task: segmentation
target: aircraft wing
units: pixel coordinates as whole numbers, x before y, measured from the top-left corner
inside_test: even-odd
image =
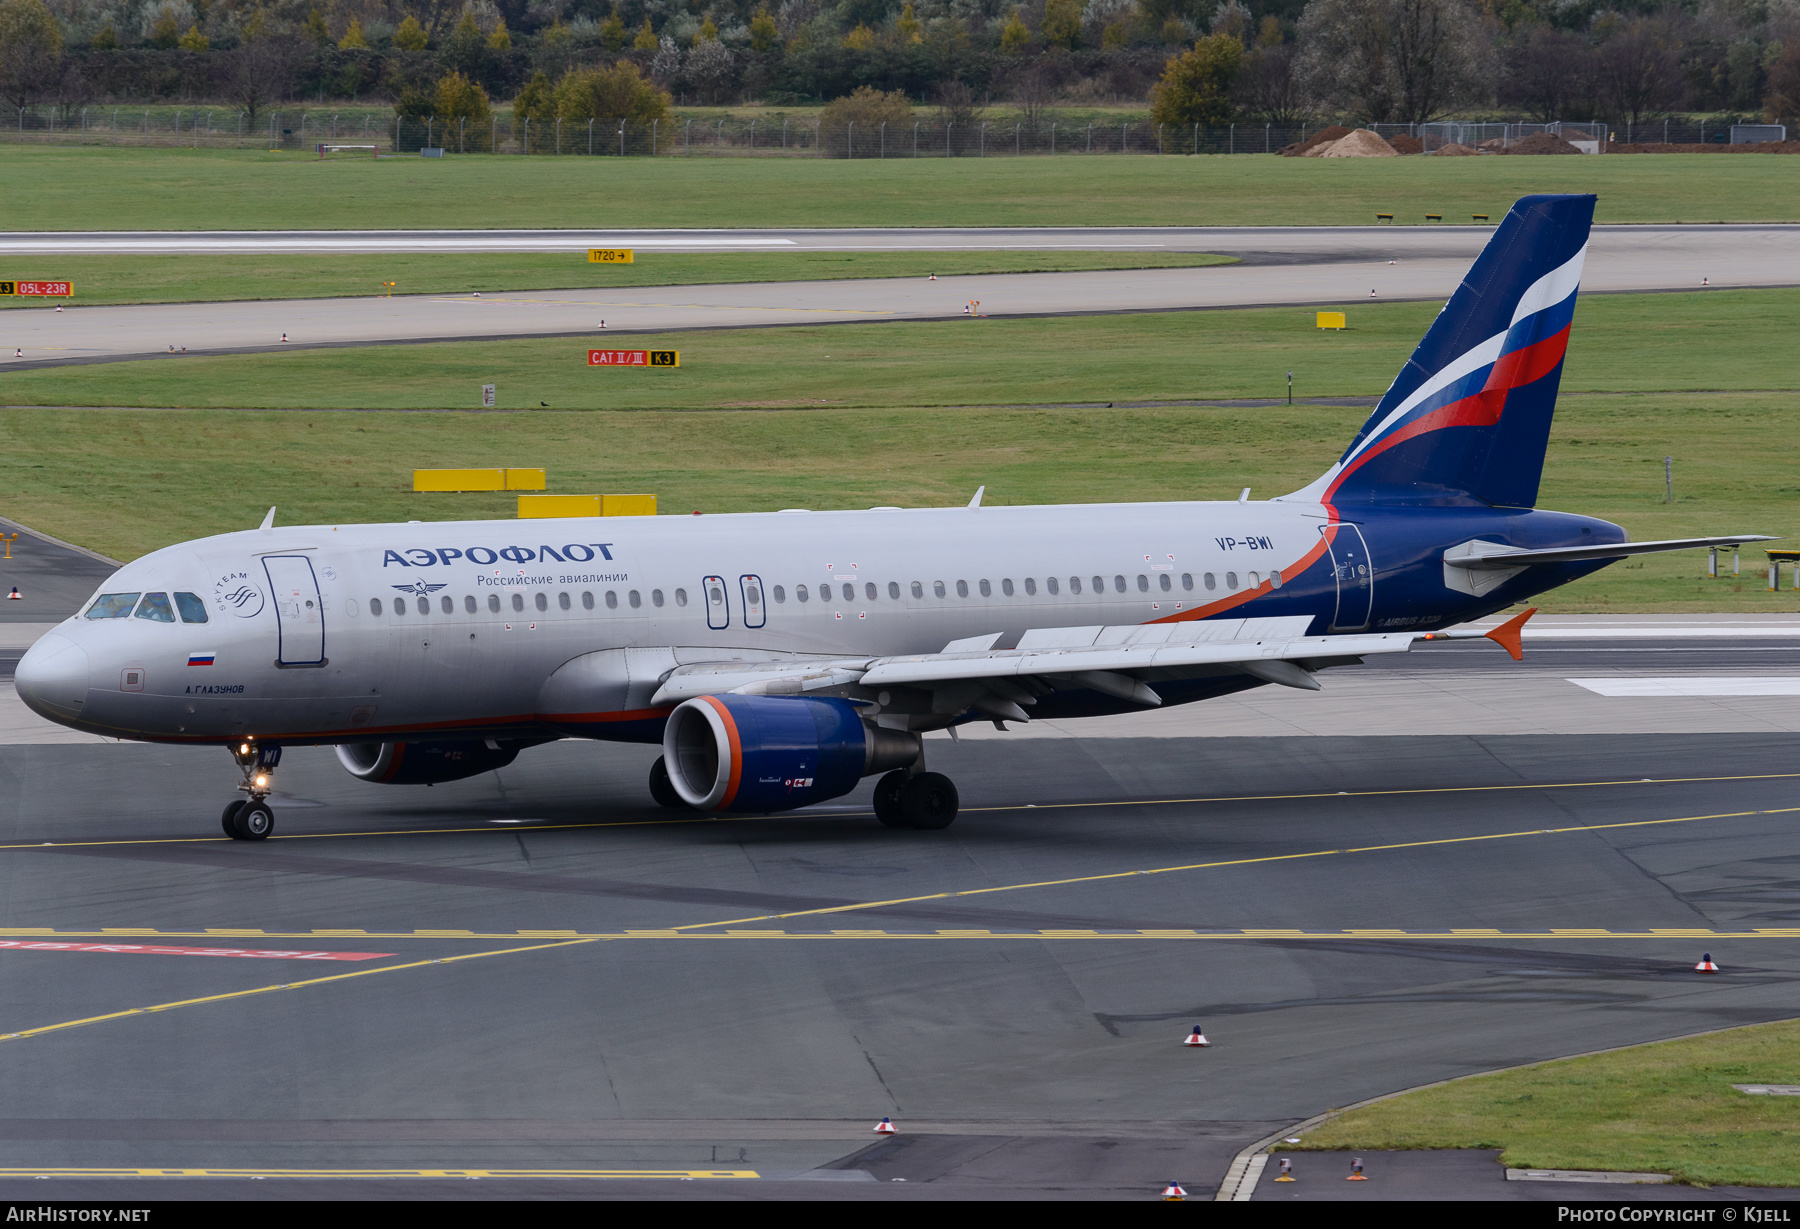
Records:
[[[1140,625],[1038,629],[1026,632],[1013,649],[994,648],[1001,634],[953,642],[940,652],[879,657],[708,663],[678,667],[667,676],[651,702],[658,707],[707,694],[799,695],[837,689],[917,688],[933,693],[933,712],[960,713],[972,707],[995,716],[1027,721],[1022,705],[1053,689],[1090,689],[1151,707],[1163,702],[1152,686],[1161,671],[1241,673],[1286,686],[1317,691],[1316,669],[1377,654],[1408,651],[1416,641],[1490,636],[1517,655],[1517,628],[1530,612],[1492,634],[1477,631],[1369,633],[1322,636],[1305,635],[1311,616],[1297,616]]]

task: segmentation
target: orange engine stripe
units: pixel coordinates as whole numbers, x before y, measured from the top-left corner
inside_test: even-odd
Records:
[[[702,699],[716,710],[723,720],[728,738],[731,764],[730,775],[726,791],[716,809],[722,809],[731,805],[734,800],[740,784],[743,759],[739,732],[734,719],[728,708],[715,697],[705,695]]]

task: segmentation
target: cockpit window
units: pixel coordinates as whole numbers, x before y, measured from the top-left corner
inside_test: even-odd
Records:
[[[140,597],[140,592],[103,594],[89,608],[86,617],[92,619],[122,618],[128,616]]]
[[[137,618],[168,623],[174,623],[175,617],[172,606],[166,593],[155,592],[144,595],[135,612]]]
[[[180,613],[182,621],[186,623],[205,623],[210,620],[204,603],[196,594],[189,592],[177,592],[173,596]]]

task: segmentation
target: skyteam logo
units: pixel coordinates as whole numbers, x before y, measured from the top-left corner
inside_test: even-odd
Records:
[[[399,591],[420,596],[425,596],[447,587],[447,584],[433,584],[422,581],[416,581],[409,585],[397,584],[390,586]]]
[[[260,613],[264,605],[264,597],[259,588],[251,582],[247,572],[231,572],[220,577],[214,585],[214,604],[219,611],[241,618],[251,618]]]

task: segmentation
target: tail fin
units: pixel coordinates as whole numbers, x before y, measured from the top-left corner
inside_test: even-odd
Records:
[[[1334,503],[1482,504],[1526,508],[1535,504],[1595,202],[1593,195],[1539,195],[1517,201],[1349,448],[1327,474],[1289,498]]]

